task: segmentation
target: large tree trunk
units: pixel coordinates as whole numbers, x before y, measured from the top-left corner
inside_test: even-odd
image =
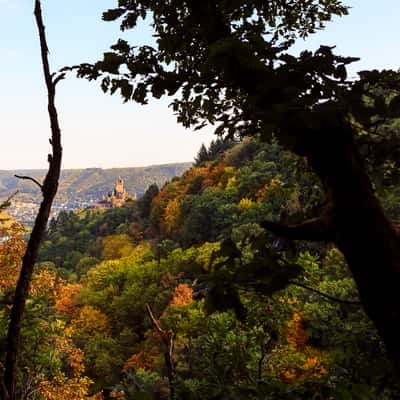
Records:
[[[326,208],[320,216],[296,225],[285,225],[268,221],[263,222],[264,227],[280,236],[295,240],[322,241],[334,242],[344,255],[355,280],[364,309],[377,328],[378,332],[386,347],[387,354],[400,374],[400,239],[391,223],[386,217],[373,189],[362,160],[355,145],[351,127],[336,122],[325,123],[326,128],[303,135],[303,139],[300,143],[301,148],[294,149],[298,154],[306,155],[310,164],[321,180],[325,188],[328,201]]]
[[[362,303],[367,314],[375,324],[380,336],[385,343],[388,355],[400,372],[400,240],[391,223],[386,217],[380,204],[376,197],[362,161],[353,142],[352,131],[344,132],[325,131],[319,136],[324,139],[315,139],[307,155],[312,166],[324,184],[331,202],[330,207],[330,230],[333,234],[333,240],[344,255],[357,285]]]

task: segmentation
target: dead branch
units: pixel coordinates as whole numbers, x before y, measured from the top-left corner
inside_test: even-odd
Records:
[[[166,350],[164,354],[164,357],[167,369],[168,377],[170,392],[170,400],[174,399],[175,370],[173,358],[173,333],[171,330],[167,331],[163,330],[158,320],[155,318],[153,313],[149,304],[146,304],[146,309],[155,331],[159,336],[165,346]]]
[[[43,186],[39,181],[34,178],[29,176],[25,176],[17,175],[15,174],[14,176],[19,179],[24,180],[29,180],[33,182],[42,190],[43,190]]]

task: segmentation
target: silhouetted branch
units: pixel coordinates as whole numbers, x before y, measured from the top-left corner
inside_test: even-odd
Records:
[[[53,81],[53,85],[56,86],[61,80],[65,79],[66,74],[64,73],[60,73],[58,76],[57,75]]]
[[[24,180],[29,180],[33,182],[42,190],[43,190],[43,186],[39,181],[34,178],[29,176],[25,176],[17,175],[15,174],[14,176],[19,179]]]
[[[280,237],[292,240],[322,241],[334,241],[334,232],[331,228],[330,218],[326,217],[319,217],[310,219],[302,223],[294,225],[286,225],[281,223],[270,221],[263,221],[261,224],[262,227]]]
[[[308,286],[294,281],[290,281],[289,284],[300,287],[307,290],[315,293],[330,300],[341,304],[348,305],[356,305],[360,306],[363,304],[359,301],[343,300],[330,295]]]

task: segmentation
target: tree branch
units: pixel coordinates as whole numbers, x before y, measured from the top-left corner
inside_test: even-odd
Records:
[[[334,232],[331,226],[330,218],[325,217],[316,218],[310,219],[302,223],[294,225],[286,225],[281,223],[270,221],[263,221],[260,226],[280,237],[293,240],[322,241],[334,241]]]
[[[11,201],[18,193],[18,191],[15,191],[13,194],[9,195],[9,197],[1,203],[0,204],[0,211],[5,209],[9,207],[11,205]]]
[[[19,179],[24,180],[29,180],[33,182],[42,190],[43,190],[43,186],[39,181],[32,177],[28,176],[23,176],[15,174],[14,176]]]
[[[55,76],[54,80],[53,81],[53,85],[56,86],[61,80],[65,79],[66,74],[64,73],[60,73],[59,75]]]
[[[359,301],[343,300],[330,295],[308,286],[295,281],[290,281],[289,284],[300,287],[307,290],[315,293],[332,301],[345,305],[353,305],[362,306],[362,303]]]
[[[167,331],[163,330],[158,320],[154,317],[153,313],[149,304],[146,304],[146,309],[155,331],[160,337],[166,348],[164,355],[164,357],[167,369],[170,392],[170,399],[173,400],[174,398],[175,371],[175,368],[173,358],[173,333],[171,330]]]

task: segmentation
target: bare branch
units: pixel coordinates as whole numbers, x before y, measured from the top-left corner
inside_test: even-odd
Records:
[[[42,190],[43,190],[43,186],[39,181],[32,177],[28,176],[23,176],[15,174],[14,176],[19,179],[24,180],[29,180],[33,182]]]
[[[160,334],[161,335],[165,335],[165,331],[163,330],[162,329],[159,323],[155,317],[154,316],[151,308],[149,304],[146,304],[146,309],[150,319],[156,332]]]
[[[172,337],[172,331],[166,331],[162,329],[160,324],[158,320],[155,318],[149,305],[150,304],[146,304],[146,309],[148,313],[149,317],[152,322],[154,329],[159,335],[163,342],[166,346],[167,347],[170,354],[172,355],[172,348],[173,344]]]
[[[65,79],[66,74],[64,73],[59,74],[58,77],[57,75],[53,81],[53,85],[56,86],[61,80]]]
[[[173,358],[173,333],[171,330],[167,331],[163,330],[158,320],[155,318],[153,313],[149,304],[146,303],[146,309],[150,319],[156,332],[160,337],[166,348],[166,350],[164,354],[164,358],[167,370],[170,392],[170,400],[174,399],[175,370]]]

